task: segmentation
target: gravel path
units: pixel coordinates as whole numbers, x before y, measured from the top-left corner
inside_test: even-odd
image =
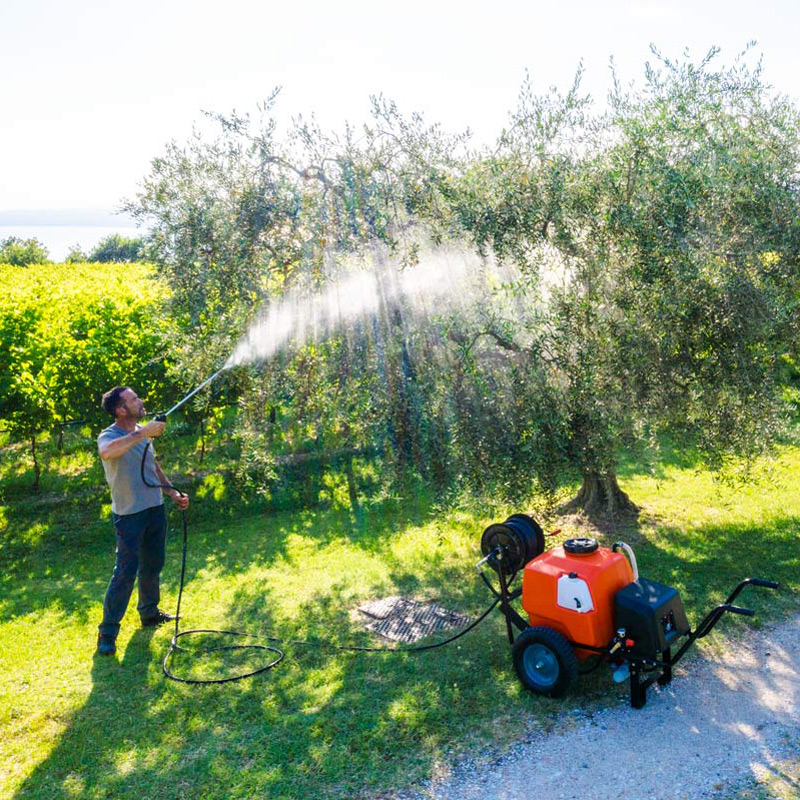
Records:
[[[622,704],[585,717],[563,734],[537,734],[488,768],[462,762],[450,777],[434,782],[414,793],[400,795],[408,800],[431,798],[438,800],[517,800],[523,798],[550,800],[596,799],[665,800],[729,796],[736,785],[771,768],[778,771],[780,759],[800,754],[800,617],[772,628],[750,632],[727,653],[695,659],[688,667],[678,669],[670,687],[649,689],[647,706],[640,712]],[[800,785],[793,781],[792,786],[800,798]]]

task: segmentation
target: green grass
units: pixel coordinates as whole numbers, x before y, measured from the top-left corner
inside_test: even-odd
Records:
[[[605,704],[624,702],[626,688],[613,684],[603,670],[581,681],[565,702],[536,698],[523,691],[514,675],[501,617],[497,614],[454,645],[424,654],[359,654],[287,645],[285,661],[263,676],[218,687],[193,687],[164,680],[160,667],[172,632],[136,629],[133,607],[124,620],[116,659],[92,657],[103,595],[113,564],[113,539],[99,464],[76,446],[62,458],[51,457],[38,498],[26,492],[32,477],[22,449],[8,444],[0,450],[0,642],[0,798],[328,798],[373,796],[444,771],[461,755],[492,755],[530,732]],[[331,475],[326,481],[327,508],[266,514],[257,505],[240,503],[213,474],[194,497],[182,627],[221,627],[346,643],[372,642],[350,616],[360,600],[406,592],[474,615],[488,605],[487,593],[473,573],[484,525],[515,509],[471,500],[441,508],[419,485],[368,500],[357,517],[346,508],[346,494]],[[705,643],[797,611],[800,582],[800,449],[785,448],[771,465],[763,465],[756,484],[737,488],[715,482],[710,475],[673,459],[651,476],[630,466],[620,474],[622,485],[644,508],[638,524],[598,534],[605,544],[622,537],[635,547],[642,574],[679,587],[693,624],[743,577],[762,576],[783,582],[780,594],[750,589],[740,599],[757,610],[756,620],[726,619]],[[173,667],[190,676],[257,665],[259,653],[238,653],[230,662],[176,659]],[[180,558],[179,515],[172,513],[163,606],[174,609]],[[192,442],[184,440],[182,460],[188,464]],[[565,526],[558,540],[576,532]]]
[[[757,776],[749,778],[736,787],[735,793],[726,795],[725,800],[796,800],[800,795],[800,758],[795,757],[787,759],[776,759],[760,768]],[[799,743],[794,742],[796,750]]]

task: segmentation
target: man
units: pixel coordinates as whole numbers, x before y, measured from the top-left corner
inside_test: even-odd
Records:
[[[97,654],[113,655],[121,621],[126,609],[138,574],[138,609],[143,626],[156,626],[176,618],[158,608],[160,594],[159,577],[165,558],[166,516],[162,495],[167,494],[180,509],[187,509],[189,497],[172,488],[158,488],[158,484],[169,485],[169,481],[158,464],[152,447],[147,447],[148,441],[163,434],[167,423],[154,421],[142,426],[138,424],[146,412],[143,403],[128,386],[116,386],[103,396],[102,407],[114,417],[114,423],[98,435],[98,448],[112,496],[112,513],[116,536],[116,565],[104,599],[103,619],[99,627]],[[141,462],[147,448],[143,482]]]

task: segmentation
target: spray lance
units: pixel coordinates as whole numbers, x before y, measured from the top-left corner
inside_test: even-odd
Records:
[[[229,367],[227,362],[223,367],[212,375],[201,384],[194,389],[174,406],[167,411],[154,417],[154,421],[166,423],[167,416],[179,408]],[[144,484],[152,488],[174,489],[183,495],[185,494],[170,484],[155,484],[148,482],[145,476],[145,462],[148,449],[151,443],[149,440],[143,452],[141,463],[141,477]],[[185,511],[184,513],[184,527],[185,525]]]
[[[167,416],[179,408],[229,367],[229,361],[225,365],[193,390],[175,405],[167,411],[154,417],[154,421],[166,423]],[[145,462],[148,449],[151,443],[149,440],[143,452],[141,463],[141,477],[144,484],[152,488],[173,489],[180,492],[177,488],[171,485],[150,483],[145,476]]]
[[[175,405],[167,411],[155,417],[155,421],[166,422],[167,416],[179,408],[206,386],[210,383],[218,376],[227,369],[228,365],[227,363],[223,367],[208,378],[193,390]]]
[[[206,386],[230,366],[230,359],[225,365],[193,390],[175,405],[167,411],[156,416],[154,421],[166,423],[167,416],[179,408]],[[153,484],[146,479],[145,472],[145,464],[147,452],[151,443],[149,440],[143,452],[141,463],[141,477],[144,484],[152,488],[173,489],[183,495],[185,494],[170,484]],[[184,513],[184,528],[186,524],[185,513]]]

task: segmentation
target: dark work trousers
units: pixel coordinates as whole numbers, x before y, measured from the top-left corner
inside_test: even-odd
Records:
[[[112,514],[116,535],[116,564],[104,599],[103,620],[99,627],[100,633],[117,637],[120,626],[120,622],[126,611],[137,575],[139,600],[137,608],[142,620],[157,615],[160,595],[159,576],[165,562],[166,512],[163,504],[133,514],[125,515]]]

